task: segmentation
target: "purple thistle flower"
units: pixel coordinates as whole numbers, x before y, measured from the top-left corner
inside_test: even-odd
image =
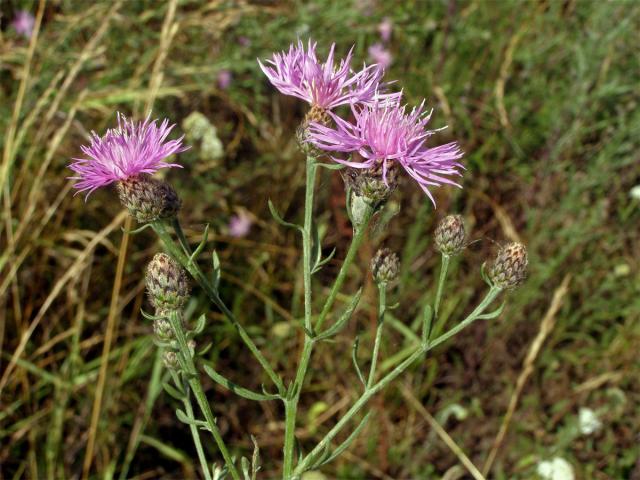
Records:
[[[377,43],[369,46],[368,52],[370,57],[380,68],[385,69],[391,65],[393,61],[393,56],[391,52],[387,49],[386,49],[382,43]]]
[[[241,238],[246,236],[249,232],[253,223],[253,221],[249,215],[246,212],[242,211],[237,215],[232,216],[229,222],[228,229],[229,227],[229,236],[236,238]]]
[[[91,142],[89,146],[82,146],[81,150],[87,158],[73,158],[74,161],[68,167],[78,175],[69,178],[76,181],[74,185],[78,193],[86,191],[88,196],[95,190],[117,181],[123,181],[142,174],[152,174],[162,168],[178,167],[183,168],[178,164],[164,162],[168,156],[185,151],[189,148],[182,145],[183,136],[175,140],[166,141],[167,137],[175,125],[170,125],[166,118],[158,127],[157,120],[150,121],[150,115],[144,121],[135,123],[118,112],[118,128],[110,129],[100,138],[95,132],[91,132]]]
[[[391,38],[392,33],[393,29],[393,25],[392,21],[389,17],[385,17],[379,24],[377,28],[381,38],[384,42],[388,42]]]
[[[398,94],[379,94],[383,72],[377,65],[364,66],[362,70],[356,73],[350,67],[353,54],[353,47],[336,68],[334,62],[335,44],[332,44],[327,60],[321,64],[316,55],[316,42],[309,41],[307,50],[299,39],[297,46],[291,45],[288,52],[275,53],[271,60],[267,60],[267,66],[258,60],[261,68],[272,84],[283,94],[296,97],[324,110],[329,110],[342,105],[363,102],[370,102],[377,98],[390,97],[397,97]]]
[[[428,188],[447,184],[461,186],[445,176],[450,175],[462,176],[459,170],[465,168],[457,161],[464,156],[457,143],[453,142],[430,148],[425,145],[427,139],[439,130],[427,130],[426,126],[432,114],[424,111],[424,102],[406,114],[406,106],[394,104],[351,105],[355,121],[351,123],[330,112],[336,126],[332,128],[316,122],[311,123],[308,138],[310,142],[319,148],[328,151],[360,154],[364,161],[352,161],[331,157],[335,161],[353,168],[368,169],[381,167],[383,181],[387,182],[387,174],[394,164],[399,164],[420,186],[435,205],[434,199]]]
[[[13,27],[18,34],[23,36],[26,38],[30,38],[32,34],[35,21],[34,16],[29,12],[25,10],[19,10],[12,22]]]
[[[233,78],[231,71],[224,69],[218,72],[217,79],[218,87],[223,90],[228,89],[232,82]]]

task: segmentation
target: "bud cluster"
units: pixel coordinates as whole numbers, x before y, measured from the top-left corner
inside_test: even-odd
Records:
[[[171,310],[178,310],[182,308],[189,298],[190,288],[189,282],[185,271],[180,264],[168,255],[164,253],[157,253],[147,267],[146,278],[146,283],[147,289],[151,302],[156,309],[160,311]]]
[[[502,289],[512,289],[522,284],[526,277],[528,261],[528,257],[526,248],[522,243],[513,242],[501,248],[491,265],[488,273],[489,278],[494,285]]]
[[[379,284],[385,284],[390,283],[396,280],[399,272],[400,264],[398,255],[387,248],[381,248],[376,253],[371,261],[371,270],[375,281]]]
[[[167,182],[153,178],[149,175],[145,174],[141,174],[118,182],[117,186],[119,197],[122,203],[129,211],[132,216],[142,223],[147,223],[161,219],[174,217],[178,212],[181,205],[181,201],[175,191]]]
[[[465,245],[466,234],[463,221],[461,215],[449,215],[440,221],[435,231],[434,238],[436,249],[445,255],[451,256],[459,253],[464,249]]]
[[[186,273],[182,266],[167,254],[157,253],[147,267],[146,278],[146,284],[149,297],[152,304],[156,309],[153,327],[157,339],[166,344],[171,344],[175,339],[175,331],[168,316],[176,313],[180,316],[180,311],[189,298],[190,288]],[[176,369],[179,365],[177,352],[169,348],[164,354],[163,360],[166,367]]]

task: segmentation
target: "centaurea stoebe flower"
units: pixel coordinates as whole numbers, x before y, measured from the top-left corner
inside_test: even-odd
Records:
[[[271,59],[267,61],[267,66],[258,60],[261,68],[272,84],[283,94],[293,96],[305,101],[313,107],[322,111],[330,110],[339,106],[353,103],[373,101],[376,97],[395,96],[399,94],[378,94],[383,71],[375,65],[365,66],[358,72],[354,72],[350,66],[353,53],[353,47],[337,67],[334,62],[335,50],[335,43],[331,46],[329,54],[325,62],[319,62],[316,53],[316,43],[309,40],[306,51],[303,42],[299,40],[297,45],[291,45],[288,52],[275,53]]]
[[[185,151],[188,147],[183,146],[181,137],[175,140],[165,141],[174,126],[166,118],[159,126],[156,120],[150,121],[150,116],[140,123],[127,119],[124,115],[118,114],[118,127],[107,131],[102,138],[92,131],[90,145],[80,147],[86,158],[74,158],[69,168],[77,174],[70,178],[76,181],[74,186],[78,192],[87,192],[87,197],[95,190],[118,181],[125,181],[142,174],[152,174],[162,168],[182,167],[175,163],[168,163],[164,160],[171,155]]]
[[[458,161],[463,155],[457,143],[453,142],[435,147],[426,147],[426,140],[437,131],[426,129],[431,113],[424,112],[424,103],[407,113],[404,105],[377,101],[371,104],[352,105],[352,112],[355,118],[353,123],[347,121],[330,112],[336,127],[330,127],[317,122],[312,122],[309,127],[308,140],[317,147],[326,151],[358,154],[362,161],[348,160],[332,157],[335,161],[357,169],[380,170],[382,179],[387,183],[390,173],[396,165],[401,166],[420,186],[434,203],[429,187],[449,184],[461,187],[446,175],[461,175],[460,170],[464,168]]]

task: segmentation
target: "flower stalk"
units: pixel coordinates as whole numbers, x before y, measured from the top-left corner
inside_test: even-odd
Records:
[[[240,480],[240,476],[236,468],[219,430],[207,399],[201,384],[200,379],[193,358],[193,354],[188,345],[187,340],[181,321],[177,312],[174,311],[169,314],[168,318],[173,328],[178,348],[180,365],[183,369],[189,385],[204,416],[207,428],[211,433],[222,455],[231,475],[234,480]]]

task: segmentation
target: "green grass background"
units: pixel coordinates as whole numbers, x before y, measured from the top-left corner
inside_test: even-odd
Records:
[[[389,296],[398,303],[381,351],[387,360],[413,344],[411,331],[422,306],[433,298],[439,261],[430,241],[434,225],[446,213],[462,213],[474,242],[453,264],[441,311],[449,325],[471,309],[483,292],[479,266],[507,241],[521,239],[531,252],[528,283],[512,294],[500,318],[471,327],[411,370],[371,404],[375,417],[345,455],[322,471],[330,478],[466,478],[464,468],[401,393],[400,384],[409,389],[479,467],[484,463],[555,289],[567,275],[570,283],[527,380],[490,478],[531,479],[538,461],[559,455],[571,462],[579,479],[639,479],[640,383],[640,201],[629,193],[640,181],[640,7],[635,1],[271,1],[178,1],[172,27],[162,29],[170,4],[155,1],[91,2],[56,0],[44,2],[41,31],[34,50],[8,26],[17,9],[38,10],[38,2],[3,0],[0,4],[0,142],[3,170],[0,240],[0,375],[19,347],[22,352],[0,395],[0,478],[79,478],[89,437],[95,439],[91,478],[197,478],[195,455],[186,426],[174,419],[175,400],[162,392],[156,400],[150,380],[156,357],[149,323],[138,314],[146,306],[143,266],[160,247],[148,231],[132,236],[123,258],[120,209],[113,190],[105,189],[87,200],[72,195],[66,166],[92,129],[100,132],[114,124],[116,110],[141,117],[155,90],[154,116],[167,116],[180,125],[194,111],[202,112],[217,129],[225,149],[222,160],[209,160],[198,145],[181,157],[186,167],[166,174],[183,198],[182,220],[195,243],[206,222],[213,227],[208,250],[217,249],[223,263],[222,295],[286,378],[293,378],[301,341],[294,323],[301,306],[300,244],[295,234],[279,227],[268,214],[269,197],[289,219],[300,219],[305,164],[292,135],[306,107],[275,92],[255,63],[299,38],[315,38],[324,54],[332,41],[343,54],[355,43],[356,64],[368,60],[367,47],[380,40],[376,25],[386,16],[393,22],[392,63],[387,75],[414,105],[424,97],[435,110],[432,126],[450,126],[435,138],[440,142],[459,140],[465,152],[464,189],[438,189],[436,211],[415,185],[406,180],[370,234],[344,291],[347,295],[363,283],[366,290],[354,320],[336,342],[317,348],[302,404],[299,438],[308,449],[357,396],[358,385],[349,354],[354,335],[360,334],[363,357],[370,347],[376,308],[375,289],[367,272],[368,258],[382,244],[402,254],[402,280]],[[280,404],[251,404],[208,382],[208,393],[224,435],[236,454],[250,455],[252,433],[260,444],[265,478],[277,476],[284,425]],[[327,253],[335,246],[338,255],[315,279],[316,298],[323,296],[344,255],[351,233],[344,210],[344,192],[339,174],[323,170],[318,186],[317,217]],[[204,336],[215,345],[208,356],[228,377],[257,390],[264,379],[230,326],[213,311]],[[256,221],[246,239],[229,238],[225,226],[239,207],[248,210]],[[576,433],[577,412],[585,406],[598,412],[604,427],[591,437]],[[108,367],[98,429],[89,428],[101,363]],[[125,259],[120,295],[112,302],[117,259]],[[229,89],[218,89],[217,74],[227,68],[234,75]],[[198,289],[188,311],[195,316],[207,306]],[[114,337],[108,359],[102,347],[110,334]]]

